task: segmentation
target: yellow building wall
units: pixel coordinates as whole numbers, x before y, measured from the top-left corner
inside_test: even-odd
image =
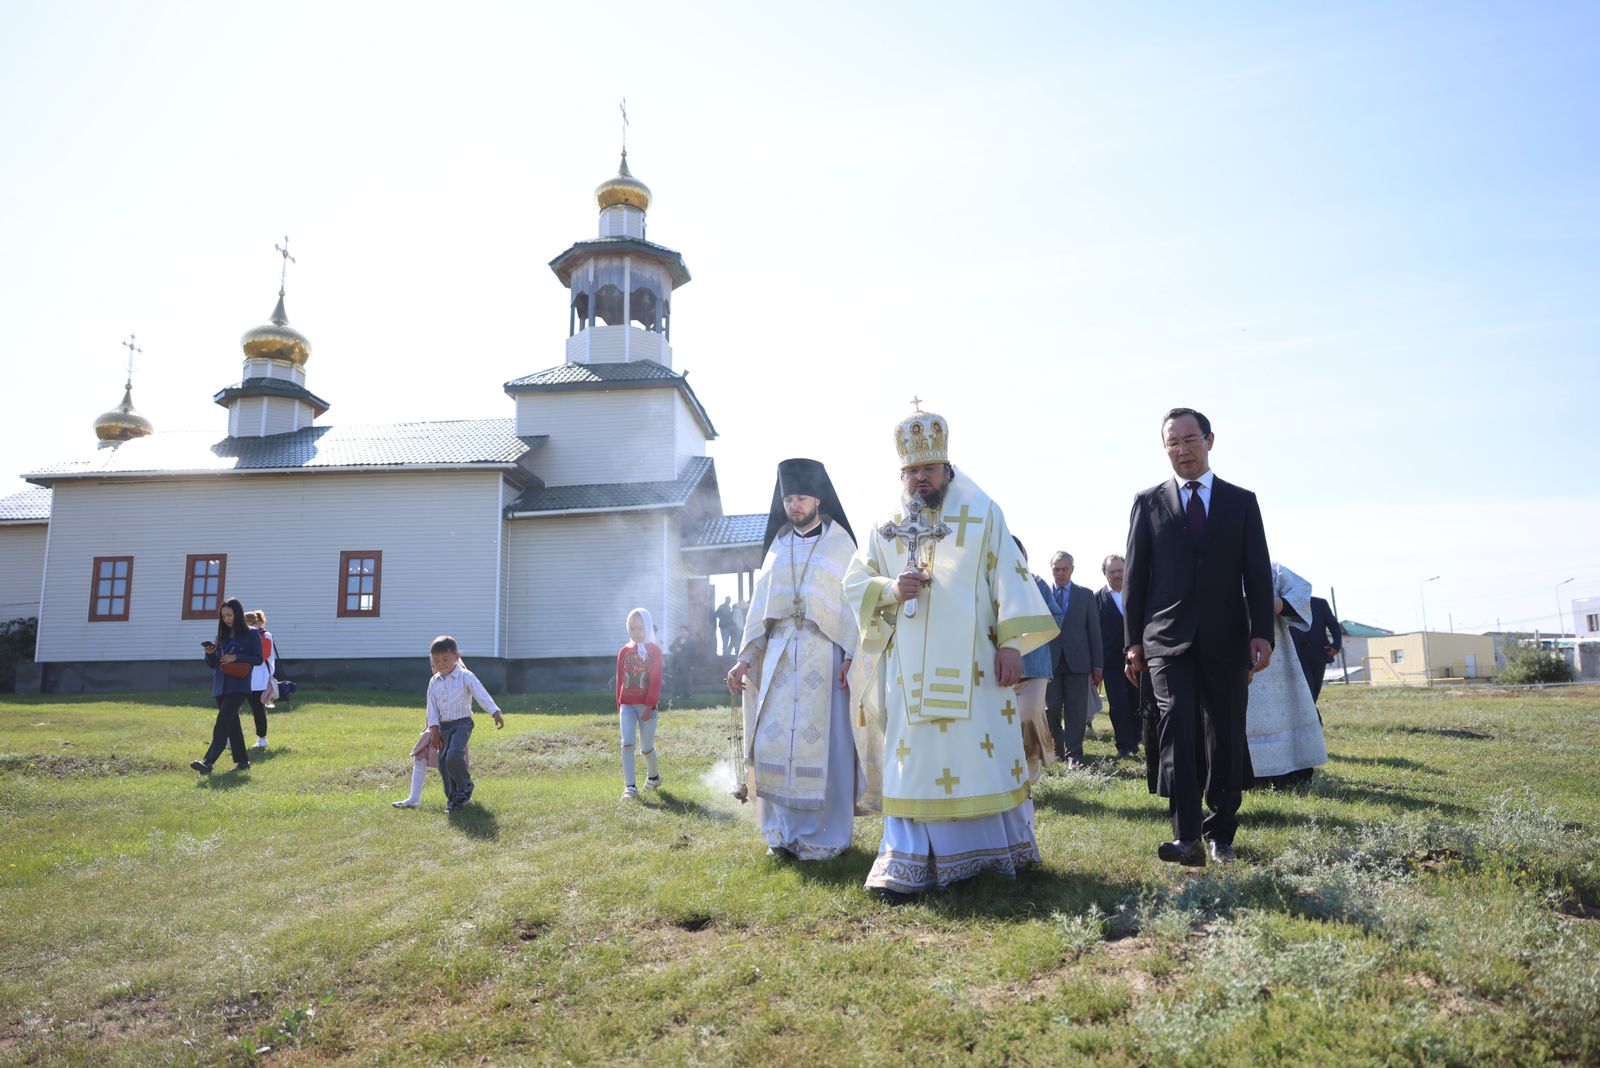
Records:
[[[1485,679],[1493,676],[1496,670],[1492,637],[1487,636],[1433,632],[1427,632],[1426,638],[1420,633],[1375,637],[1368,640],[1368,677],[1371,685],[1424,685],[1441,680]]]

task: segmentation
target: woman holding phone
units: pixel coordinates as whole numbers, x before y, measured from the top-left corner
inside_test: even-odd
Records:
[[[237,770],[249,769],[250,763],[239,715],[242,706],[250,696],[253,670],[263,659],[260,635],[246,624],[243,606],[238,599],[229,599],[219,608],[216,640],[202,642],[206,662],[213,670],[213,693],[218,709],[211,743],[204,758],[191,763],[191,768],[207,776],[225,746],[229,747]]]

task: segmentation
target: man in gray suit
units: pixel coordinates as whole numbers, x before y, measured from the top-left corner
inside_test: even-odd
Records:
[[[1088,718],[1088,705],[1091,686],[1099,686],[1102,680],[1103,650],[1099,616],[1093,593],[1084,587],[1071,582],[1074,566],[1072,554],[1056,552],[1050,561],[1054,580],[1051,591],[1063,613],[1060,635],[1050,643],[1055,674],[1047,691],[1047,716],[1054,739],[1058,759],[1064,759],[1068,768],[1082,766],[1083,744]]]

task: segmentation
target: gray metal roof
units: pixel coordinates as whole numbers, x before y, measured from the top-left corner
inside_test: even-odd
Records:
[[[506,382],[504,388],[506,394],[576,392],[647,388],[677,388],[682,392],[709,438],[717,436],[708,414],[688,383],[687,373],[680,374],[652,360],[635,360],[624,362],[589,363],[566,363]]]
[[[754,544],[759,545],[764,538],[769,517],[767,513],[727,515],[705,519],[684,546],[688,549],[701,548],[721,548]]]
[[[313,406],[319,417],[331,408],[328,403],[302,386],[287,380],[263,377],[253,377],[227,387],[215,394],[213,399],[218,405],[227,406],[235,399],[256,396],[282,396],[306,401]]]
[[[605,237],[575,243],[548,264],[563,286],[570,286],[573,273],[580,266],[596,255],[620,255],[630,253],[638,253],[661,261],[668,269],[674,290],[690,281],[691,275],[680,253],[672,249],[645,240],[626,237]]]
[[[48,522],[51,512],[52,490],[46,487],[33,487],[29,489],[0,499],[0,524],[19,524]]]
[[[699,486],[714,470],[710,457],[694,457],[686,462],[678,478],[667,481],[589,484],[541,487],[527,492],[506,510],[509,515],[531,515],[581,511],[636,510],[677,508],[685,505]]]
[[[78,460],[51,465],[23,475],[30,481],[45,483],[68,478],[410,466],[457,467],[503,467],[514,465],[547,440],[547,436],[517,437],[513,419],[482,419],[347,426],[321,426],[265,437],[216,438],[214,434],[199,432],[160,433],[128,441]]]

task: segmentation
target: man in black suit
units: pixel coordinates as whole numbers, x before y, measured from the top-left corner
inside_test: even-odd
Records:
[[[1158,711],[1159,761],[1151,790],[1168,797],[1175,841],[1161,843],[1157,855],[1165,861],[1203,867],[1207,854],[1220,863],[1231,862],[1243,785],[1251,777],[1245,727],[1248,686],[1252,674],[1266,668],[1273,654],[1274,594],[1270,557],[1255,494],[1215,477],[1208,464],[1214,438],[1208,418],[1191,408],[1174,408],[1162,420],[1162,440],[1175,476],[1137,494],[1131,513],[1124,591],[1127,676],[1132,683],[1147,670]],[[1202,790],[1209,815],[1201,819]]]
[[[1304,632],[1291,628],[1291,634],[1302,669],[1307,679],[1314,703],[1319,699],[1326,668],[1333,663],[1342,647],[1342,629],[1326,600],[1313,596],[1310,600],[1311,614],[1310,627]]]
[[[1122,603],[1125,572],[1125,558],[1114,553],[1104,558],[1101,570],[1108,584],[1095,593],[1103,645],[1103,663],[1112,669],[1105,673],[1104,684],[1119,760],[1133,755],[1138,751],[1141,728],[1138,711],[1138,692],[1114,666],[1123,662],[1124,618]]]

